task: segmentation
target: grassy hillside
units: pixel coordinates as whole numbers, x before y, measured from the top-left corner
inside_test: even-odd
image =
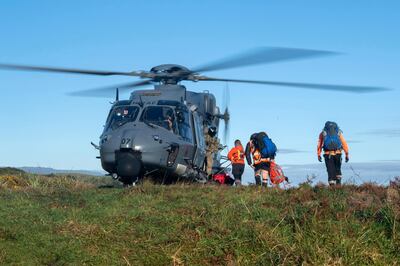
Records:
[[[21,175],[25,173],[23,170],[17,168],[11,167],[4,167],[0,168],[0,175]]]
[[[141,186],[128,189],[117,187],[108,179],[83,176],[62,176],[50,177],[21,174],[17,175],[0,175],[0,264],[31,265],[241,265],[294,265],[307,264],[320,265],[324,264],[335,265],[345,264],[360,265],[370,264],[387,265],[400,265],[400,205],[399,188],[386,188],[368,185],[358,187],[346,186],[341,189],[334,189],[304,185],[299,188],[286,191],[249,187],[235,188],[216,186],[184,185],[162,186],[146,183]]]

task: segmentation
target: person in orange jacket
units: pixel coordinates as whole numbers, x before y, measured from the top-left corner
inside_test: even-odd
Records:
[[[335,122],[327,121],[323,130],[319,135],[317,149],[318,160],[321,162],[323,161],[321,155],[323,151],[323,154],[328,174],[328,181],[329,185],[340,185],[342,177],[341,167],[342,161],[342,149],[345,153],[345,162],[347,163],[349,160],[349,148],[343,136],[343,133]]]
[[[234,145],[234,147],[229,151],[228,155],[228,159],[231,161],[232,165],[232,173],[235,179],[235,184],[240,187],[241,183],[242,175],[243,175],[245,166],[244,159],[244,150],[240,140],[235,140]]]

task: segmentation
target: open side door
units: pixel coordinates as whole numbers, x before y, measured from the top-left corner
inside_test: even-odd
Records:
[[[193,161],[193,163],[199,167],[202,167],[204,163],[205,159],[206,151],[205,142],[202,125],[202,122],[199,116],[196,112],[192,112],[192,123],[193,133],[195,141],[195,151]]]

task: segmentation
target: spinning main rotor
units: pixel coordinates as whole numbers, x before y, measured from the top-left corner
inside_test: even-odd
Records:
[[[389,89],[381,87],[341,85],[292,82],[248,80],[210,77],[199,73],[227,69],[253,65],[275,63],[284,61],[288,61],[326,56],[336,55],[337,53],[326,51],[290,48],[270,47],[265,48],[258,48],[236,56],[230,57],[195,68],[189,69],[183,66],[171,64],[165,64],[154,67],[149,71],[133,71],[129,72],[109,71],[80,69],[39,66],[8,64],[0,64],[0,69],[26,71],[63,73],[105,76],[126,76],[137,77],[142,80],[132,82],[88,90],[84,90],[71,93],[69,95],[82,96],[101,96],[110,95],[109,92],[114,91],[116,87],[122,90],[127,90],[149,85],[156,83],[169,84],[176,84],[182,81],[215,81],[245,83],[279,86],[294,87],[309,89],[339,91],[357,93],[366,93],[390,90]]]

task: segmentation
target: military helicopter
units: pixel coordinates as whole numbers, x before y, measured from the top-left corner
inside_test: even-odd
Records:
[[[211,77],[200,74],[203,72],[220,70],[246,66],[309,58],[334,55],[334,52],[304,49],[272,47],[256,49],[191,69],[175,64],[165,64],[153,67],[148,71],[133,71],[127,72],[91,70],[51,67],[5,64],[0,64],[0,69],[108,76],[127,76],[141,78],[138,81],[95,89],[81,91],[70,93],[75,96],[109,96],[111,91],[116,90],[116,96],[108,115],[105,126],[98,144],[91,144],[100,151],[100,158],[102,167],[109,175],[127,185],[132,184],[147,176],[160,176],[164,182],[173,179],[195,180],[201,182],[206,182],[208,177],[205,171],[207,144],[205,140],[206,134],[211,134],[213,138],[219,138],[215,133],[220,129],[220,119],[225,122],[225,139],[227,133],[230,116],[228,107],[222,112],[216,103],[216,97],[207,91],[197,92],[187,90],[181,81],[212,81],[248,83],[322,90],[329,90],[358,93],[364,93],[389,90],[381,87],[373,87],[287,82],[250,80]],[[213,152],[214,162],[214,172],[220,167],[220,153],[222,149]],[[119,91],[133,90],[129,99],[119,100]],[[138,90],[138,88],[154,84],[154,90]]]

